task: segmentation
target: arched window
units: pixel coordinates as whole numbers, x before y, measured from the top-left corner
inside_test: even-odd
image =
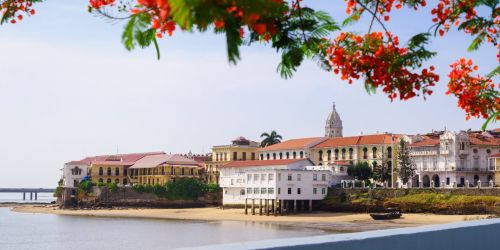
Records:
[[[110,178],[108,178],[107,181],[108,184],[112,182]]]
[[[378,148],[374,147],[372,149],[372,158],[377,158],[377,149]]]
[[[292,156],[293,154],[293,159],[296,159],[296,152],[293,152]]]
[[[260,159],[263,160],[264,160],[264,155],[262,154],[260,154]]]
[[[342,159],[345,160],[346,158],[346,150],[344,147],[342,150]]]
[[[117,168],[115,170],[115,176],[119,176],[120,174],[120,170],[121,169]]]
[[[335,151],[335,160],[338,160],[339,158],[339,150],[337,149],[335,149],[334,153]]]
[[[323,161],[323,151],[321,150],[317,153],[319,154],[318,157],[318,161],[321,161],[319,162]],[[301,157],[302,159],[302,156]]]
[[[190,175],[194,175],[194,168],[191,168],[190,171]]]
[[[368,153],[367,155],[368,149],[366,148],[367,147],[363,148],[363,159],[367,159],[368,157]]]
[[[327,153],[327,160],[330,161],[331,159],[331,150],[328,150]]]
[[[102,176],[103,174],[103,169],[101,166],[99,169],[99,176]]]
[[[117,179],[119,178],[115,179],[115,183],[118,183],[116,184],[120,183],[119,179]]]
[[[279,159],[283,159],[283,155],[280,151],[279,155]]]
[[[185,175],[185,169],[183,168],[181,168],[181,175]]]
[[[112,171],[110,167],[108,167],[107,170],[107,175],[110,176],[112,175]]]
[[[289,159],[290,155],[289,152],[286,152],[286,159]]]
[[[99,178],[99,183],[103,183],[103,179],[101,178]]]
[[[300,151],[300,158],[304,158],[304,154],[303,151]]]
[[[273,153],[273,160],[276,160],[276,153]]]
[[[270,160],[270,154],[268,152],[267,154],[266,157],[267,155],[267,160]]]
[[[353,158],[353,148],[349,148],[349,159],[352,160]]]
[[[388,147],[387,150],[388,158],[391,159],[392,159],[392,147]]]

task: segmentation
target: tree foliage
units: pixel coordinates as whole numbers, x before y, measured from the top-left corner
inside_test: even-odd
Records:
[[[386,162],[382,160],[382,164],[378,164],[375,160],[372,164],[373,168],[373,179],[376,181],[383,183],[386,181],[389,181],[391,178],[391,169],[388,167]]]
[[[351,176],[355,177],[359,180],[367,180],[371,178],[373,174],[371,168],[367,162],[361,162],[351,166],[349,166],[347,170],[348,175]]]
[[[422,14],[427,4],[427,0],[345,0],[347,17],[340,26],[325,12],[307,7],[303,0],[120,0],[89,0],[89,11],[111,19],[126,20],[122,40],[126,49],[144,48],[154,45],[160,58],[158,39],[172,35],[177,30],[206,32],[210,31],[225,35],[228,60],[234,64],[240,59],[240,47],[258,42],[267,44],[282,56],[277,68],[282,77],[289,78],[307,58],[315,60],[322,69],[341,75],[341,79],[350,82],[362,80],[368,93],[374,93],[379,89],[392,99],[408,100],[416,96],[427,97],[433,93],[433,89],[440,77],[434,72],[435,66],[422,66],[437,54],[425,48],[432,40],[445,35],[452,30],[457,30],[470,37],[469,51],[475,51],[488,44],[499,51],[495,57],[500,63],[500,13],[499,0],[437,0],[432,2],[431,11],[433,25],[428,29],[415,32],[414,36],[405,43],[401,43],[397,35],[392,33],[389,26],[391,13],[405,8]],[[458,97],[458,107],[464,110],[467,118],[473,117],[486,119],[486,123],[500,119],[499,66],[489,69],[490,73],[483,76],[477,74],[478,68],[469,59],[457,58],[448,75],[448,94]],[[0,0],[1,23],[15,23],[35,14],[33,4],[43,0]],[[365,15],[371,20],[366,34],[353,33],[348,26],[359,21]]]
[[[410,151],[408,146],[408,142],[401,138],[399,141],[397,158],[398,162],[398,174],[400,179],[402,180],[403,184],[405,184],[415,175],[416,167],[414,162],[410,155]]]
[[[264,147],[280,143],[282,139],[282,136],[277,133],[276,131],[272,130],[271,133],[269,133],[265,132],[261,134],[261,138],[265,138],[261,141],[260,146],[263,147]]]

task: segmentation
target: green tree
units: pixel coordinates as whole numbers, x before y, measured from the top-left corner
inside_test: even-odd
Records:
[[[367,180],[373,176],[372,169],[371,169],[367,162],[361,162],[349,167],[348,166],[347,172],[349,176],[351,176],[355,177],[359,180]]]
[[[278,134],[275,130],[272,130],[271,133],[269,133],[265,132],[261,134],[261,138],[265,138],[261,141],[261,147],[264,147],[280,143],[282,139],[282,136]]]
[[[415,164],[410,156],[410,152],[408,144],[408,142],[401,138],[399,141],[399,147],[397,156],[398,164],[398,170],[397,170],[399,177],[403,182],[403,184],[406,184],[415,174],[416,168]]]
[[[387,164],[383,159],[382,164],[378,164],[375,160],[372,164],[373,166],[373,179],[376,181],[383,183],[386,181],[389,181],[391,176],[391,170],[387,165]]]

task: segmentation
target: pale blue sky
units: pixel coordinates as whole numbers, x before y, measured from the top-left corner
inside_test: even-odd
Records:
[[[153,49],[126,51],[119,40],[123,23],[111,24],[86,12],[86,1],[51,0],[36,6],[37,14],[16,25],[0,26],[0,128],[0,187],[52,187],[57,181],[64,162],[80,159],[89,155],[117,153],[136,152],[161,150],[174,153],[207,153],[213,145],[223,144],[240,135],[256,140],[263,131],[276,130],[285,138],[323,136],[325,119],[334,100],[343,120],[345,136],[387,131],[412,134],[429,132],[433,129],[478,129],[483,121],[474,119],[466,122],[463,111],[456,108],[456,98],[444,95],[446,75],[450,63],[465,54],[474,59],[485,72],[496,65],[493,48],[485,47],[471,55],[466,52],[468,41],[462,34],[453,32],[444,38],[435,40],[431,47],[440,53],[432,62],[444,80],[427,101],[420,98],[405,102],[390,102],[383,94],[367,95],[361,82],[349,85],[331,73],[319,70],[314,63],[307,62],[291,80],[281,80],[275,69],[279,58],[272,49],[259,45],[242,49],[242,61],[236,66],[229,65],[226,56],[224,39],[221,35],[178,33],[161,41],[162,60],[156,61]],[[431,25],[430,16],[403,11],[394,14],[388,26],[404,41],[415,32],[425,30]],[[304,3],[329,11],[339,22],[345,17],[343,1],[309,0]],[[366,19],[359,24],[348,29],[362,31],[367,29]]]

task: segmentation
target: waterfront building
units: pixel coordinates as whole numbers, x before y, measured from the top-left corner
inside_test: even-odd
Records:
[[[114,182],[118,184],[125,185],[129,185],[130,181],[128,178],[128,168],[133,165],[139,160],[146,156],[150,155],[154,155],[165,154],[164,152],[150,152],[146,153],[142,153],[122,154],[110,155],[104,156],[92,157],[90,167],[90,171],[89,173],[91,181],[97,183],[109,183]]]
[[[254,141],[249,140],[244,137],[239,137],[234,140],[229,145],[225,145],[213,146],[212,151],[211,158],[207,161],[205,163],[207,178],[207,183],[219,183],[219,167],[229,162],[236,161],[257,160],[257,150],[259,147],[259,143]]]
[[[171,154],[161,154],[159,155],[149,155],[142,158],[128,168],[127,175],[128,173],[128,178],[132,184],[152,184],[150,185],[158,184],[163,185],[170,181],[174,181],[181,178],[191,178],[202,179],[202,167],[194,160],[181,155]]]
[[[316,145],[328,139],[324,137],[312,137],[310,138],[302,138],[287,140],[277,144],[272,145],[262,148],[258,149],[259,157],[260,160],[271,160],[294,159],[306,159],[310,157],[311,153],[311,148]]]
[[[78,187],[82,180],[88,176],[90,166],[90,162],[82,161],[72,161],[64,164],[63,171],[63,187],[68,188],[73,188]]]
[[[417,167],[417,174],[412,182],[412,186],[431,187],[461,187],[466,186],[467,182],[471,186],[476,186],[480,183],[484,186],[488,186],[491,181],[495,182],[495,171],[489,167],[489,157],[500,151],[500,132],[490,131],[466,131],[454,132],[445,130],[412,137],[411,150],[411,155]]]
[[[251,183],[247,183],[247,173],[251,172],[257,174],[257,173],[272,172],[278,170],[284,170],[305,171],[307,166],[313,165],[309,159],[285,159],[283,160],[273,160],[263,161],[259,160],[249,161],[232,161],[220,167],[220,173],[219,184],[223,190],[223,205],[244,204],[247,197],[246,188],[250,185],[263,185],[276,185],[271,187],[274,187],[277,193],[277,184],[281,184],[285,179],[276,182],[274,179],[269,181],[269,176],[257,179],[252,179]],[[313,183],[308,182],[300,178],[296,178],[287,183],[291,185],[312,185]],[[327,186],[330,178],[329,174],[325,184]],[[322,171],[326,174],[329,171]],[[267,189],[272,186],[266,186]],[[299,184],[299,183],[304,181],[304,183]]]

